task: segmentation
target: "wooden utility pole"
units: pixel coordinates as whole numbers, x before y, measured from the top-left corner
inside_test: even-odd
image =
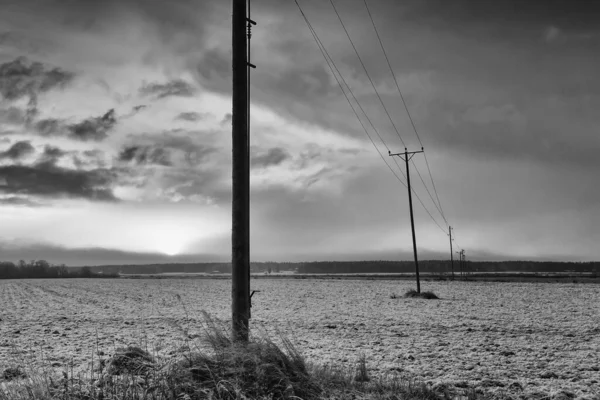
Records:
[[[464,251],[465,251],[464,249],[456,253],[459,255],[459,260],[460,272],[461,278],[465,279],[464,278]]]
[[[452,239],[452,228],[453,227],[449,226],[449,230],[450,246],[451,264],[451,269],[452,275],[451,280],[454,280],[454,275],[453,262],[453,258]]]
[[[417,287],[417,293],[420,293],[420,281],[419,272],[417,251],[415,230],[414,223],[413,211],[412,202],[412,194],[410,181],[409,162],[414,155],[415,154],[424,152],[424,150],[412,152],[408,152],[405,146],[405,152],[393,154],[389,150],[389,156],[398,156],[404,160],[406,165],[407,186],[408,190],[409,202],[410,215],[412,235],[413,243],[413,249],[415,264]]]
[[[248,118],[249,112],[247,57],[248,46],[246,32],[247,16],[246,0],[232,0],[233,9],[232,24],[232,57],[233,79],[232,114],[232,261],[232,339],[236,341],[247,342],[249,337],[250,298],[249,273],[250,268],[249,261],[249,150]]]
[[[459,271],[461,278],[462,276],[462,253],[459,251],[455,252],[459,255]]]

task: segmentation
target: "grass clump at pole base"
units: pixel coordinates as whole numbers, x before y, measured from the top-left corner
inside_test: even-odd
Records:
[[[409,298],[413,298],[434,299],[440,299],[437,295],[430,291],[418,293],[415,289],[410,289],[405,293],[404,297]]]

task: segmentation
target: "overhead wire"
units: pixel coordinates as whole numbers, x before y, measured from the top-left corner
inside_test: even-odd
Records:
[[[334,0],[330,0],[333,9],[360,63],[384,110],[403,146],[406,147],[405,143],[394,122],[369,73],[344,23],[333,1]],[[413,164],[432,201],[442,216],[442,217],[448,226],[447,222],[440,207],[436,204],[421,175],[413,160]],[[442,231],[446,234],[445,231],[434,218],[416,192],[411,186],[411,190],[415,195],[429,216]],[[402,171],[397,162],[396,163],[400,171]],[[406,175],[402,172],[403,176]],[[358,100],[354,99],[358,102]]]
[[[339,71],[334,61],[330,56],[325,47],[322,43],[303,10],[298,1],[294,0],[302,16],[310,31],[335,79],[343,94],[362,127],[365,133],[386,165],[401,184],[407,187],[387,161],[375,143],[347,94],[346,93],[340,80],[341,78],[344,83],[361,110],[373,128],[374,126],[362,108],[362,107],[354,95],[351,89]],[[374,129],[375,131],[386,148],[389,149],[376,129]],[[336,70],[340,77],[340,79],[336,74]]]
[[[400,179],[396,173],[385,160],[385,158],[381,153],[369,133],[345,91],[343,86],[340,81],[341,80],[372,128],[388,151],[390,150],[386,143],[362,106],[354,94],[352,90],[322,42],[299,3],[298,0],[294,0],[300,12],[323,56],[339,86],[366,134],[384,162],[403,186],[407,188],[406,183]],[[445,231],[435,219],[418,194],[411,188],[417,199],[423,208],[440,230],[445,233]],[[395,159],[393,159],[405,180],[406,176]]]
[[[330,2],[347,37],[349,40],[360,63],[380,102],[383,107],[385,112],[393,127],[396,133],[404,147],[406,147],[405,143],[387,109],[366,67],[345,25],[333,1],[334,0],[330,0]]]
[[[415,134],[422,148],[424,147],[417,129],[402,92],[388,56],[384,45],[368,5],[367,0],[364,0],[364,3],[376,34],[378,40],[393,78],[395,84]],[[431,181],[432,185],[437,201],[436,207],[444,220],[447,226],[449,225],[444,213],[430,168],[426,153],[424,152],[423,154]],[[421,179],[428,192],[429,192],[426,186],[422,178]],[[430,193],[429,194],[434,204],[433,198]],[[418,171],[415,164],[415,169]]]

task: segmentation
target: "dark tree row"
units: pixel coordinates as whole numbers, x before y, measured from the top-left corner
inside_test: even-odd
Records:
[[[231,273],[231,263],[213,263],[182,263],[160,264],[130,265],[113,265],[91,266],[92,272],[108,274],[120,274],[124,275],[135,274],[187,273],[214,273],[227,274]],[[290,271],[294,271],[299,264],[286,262],[251,262],[251,272],[256,273]]]
[[[63,265],[53,265],[45,260],[33,260],[28,263],[21,259],[17,264],[10,262],[0,262],[0,279],[29,279],[52,278],[84,278],[107,277],[113,277],[117,275],[96,274],[89,267],[77,268],[70,268]]]
[[[465,272],[497,272],[540,273],[563,273],[567,272],[584,273],[598,273],[600,266],[600,262],[556,262],[516,261],[488,262],[466,261],[462,267]],[[410,261],[374,261],[340,262],[333,261],[331,262],[314,262],[300,263],[297,270],[300,273],[414,273],[414,263]],[[424,260],[419,262],[420,271],[428,273],[447,273],[451,271],[451,265],[450,260]],[[454,268],[455,273],[461,270],[460,262],[454,261]]]

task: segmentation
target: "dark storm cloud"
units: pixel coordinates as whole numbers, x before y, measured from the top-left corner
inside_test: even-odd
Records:
[[[0,167],[0,192],[12,195],[30,195],[46,197],[65,197],[104,201],[115,201],[116,199],[110,188],[114,178],[113,173],[106,169],[84,170],[74,170],[48,165],[20,166],[12,165]]]
[[[74,74],[58,68],[52,68],[39,62],[30,62],[24,57],[20,57],[12,61],[0,65],[0,93],[6,100],[17,100],[24,97],[34,97],[41,93],[49,91],[55,88],[61,88],[73,80]]]
[[[8,149],[0,154],[0,158],[9,158],[13,160],[18,160],[34,153],[35,149],[34,148],[29,141],[20,141],[15,143]]]
[[[497,22],[505,24],[522,24],[529,25],[558,24],[570,28],[578,28],[587,27],[598,28],[600,19],[600,5],[597,1],[581,0],[560,0],[528,1],[512,0],[494,1],[462,0],[450,2],[442,0],[414,0],[407,3],[411,5],[412,12],[416,14],[443,15],[447,20],[454,21],[474,20],[484,22]]]
[[[216,90],[221,91],[230,83],[232,71],[231,64],[231,53],[221,48],[212,48],[204,51],[200,60],[195,65],[191,65],[199,75],[200,79],[204,86],[211,90]]]
[[[80,141],[101,141],[107,138],[109,133],[114,129],[118,121],[116,117],[114,109],[111,109],[101,116],[87,118],[79,122],[69,124],[66,119],[47,118],[36,121],[33,125],[34,130],[42,136],[65,136]],[[134,115],[130,114],[124,117]]]
[[[146,85],[140,89],[140,94],[147,96],[154,96],[159,99],[172,96],[181,97],[192,97],[196,92],[196,88],[186,81],[178,79],[163,84],[155,83]]]
[[[99,141],[103,140],[107,137],[109,132],[113,129],[117,122],[114,109],[111,109],[103,115],[99,117],[94,117],[86,119],[78,123],[69,126],[70,136],[75,139],[85,141]]]
[[[231,113],[226,113],[221,121],[221,125],[223,126],[227,125],[231,125],[232,123],[232,115]]]
[[[269,149],[265,152],[257,152],[251,156],[251,167],[263,168],[278,165],[290,158],[290,154],[286,150],[282,148],[277,147]]]
[[[294,169],[304,169],[308,167],[313,163],[321,159],[326,152],[331,152],[331,150],[324,148],[320,146],[315,143],[309,143],[305,146],[307,150],[300,152],[294,164]]]
[[[36,162],[39,167],[46,166],[46,167],[54,165],[65,155],[69,153],[57,147],[49,145],[46,145],[42,154]]]
[[[191,0],[181,0],[171,3],[142,0],[104,0],[100,2],[92,1],[38,0],[23,0],[16,2],[11,1],[7,4],[3,4],[3,8],[9,11],[31,13],[38,13],[45,16],[46,20],[54,21],[63,26],[84,31],[95,31],[100,29],[104,23],[113,21],[125,11],[131,12],[156,26],[165,37],[171,37],[183,31],[193,32],[199,38],[203,36],[204,29],[202,24],[198,24],[198,16],[206,15],[212,5],[210,2]]]
[[[450,102],[437,102],[430,107],[430,111],[437,115],[436,119],[425,121],[420,125],[427,130],[441,133],[429,137],[429,143],[432,147],[459,152],[464,156],[482,159],[501,159],[518,160],[551,165],[555,167],[571,166],[585,168],[600,168],[600,159],[596,156],[600,150],[600,136],[592,134],[600,123],[600,119],[592,110],[591,104],[587,113],[581,107],[582,101],[575,102],[580,106],[576,113],[563,102],[553,106],[544,106],[541,101],[536,103],[538,108],[527,106],[522,107],[507,104],[460,107]],[[595,102],[600,107],[600,95]]]
[[[318,98],[326,98],[334,91],[339,89],[333,77],[331,77],[327,65],[315,65],[308,68],[288,69],[280,73],[275,80],[271,82],[272,88],[277,88],[284,93],[293,94],[295,100],[306,102]]]
[[[51,118],[46,119],[42,119],[38,121],[34,124],[34,129],[39,133],[44,136],[49,136],[62,134],[65,128],[64,123],[62,120]]]
[[[196,196],[203,196],[215,199],[221,203],[223,192],[223,182],[225,175],[222,171],[216,168],[195,168],[190,167],[186,168],[178,168],[169,170],[164,174],[165,184],[163,188],[165,193],[170,193],[175,199],[178,195],[183,199],[190,199]]]
[[[182,112],[174,119],[177,120],[181,120],[193,122],[200,121],[210,117],[211,113],[190,112]]]
[[[20,109],[16,107],[10,107],[6,109],[0,109],[0,122],[4,122],[13,125],[22,125],[25,121],[25,113]]]
[[[272,50],[280,52],[279,56],[293,61],[298,54],[312,54],[311,61],[307,67],[306,61],[297,65],[291,65],[284,68],[271,66],[268,59],[254,62],[259,63],[258,69],[252,71],[252,101],[267,105],[276,111],[295,118],[304,118],[313,120],[329,128],[335,125],[324,112],[314,110],[326,110],[331,108],[328,103],[333,99],[338,100],[341,93],[325,62],[312,63],[319,55],[317,47],[307,46],[306,42],[298,39],[288,41]],[[215,47],[204,52],[201,60],[195,64],[198,79],[201,85],[209,90],[228,95],[231,91],[231,53]],[[226,118],[222,123],[226,124],[231,122]]]
[[[88,169],[106,168],[108,164],[107,163],[104,157],[104,153],[100,150],[97,149],[93,150],[87,150],[80,153],[73,154],[72,160],[76,168],[90,170]]]
[[[1,197],[0,200],[0,205],[20,206],[27,207],[39,207],[41,204],[37,202],[31,200],[25,197],[15,196],[10,196],[6,197]]]
[[[169,151],[162,147],[140,146],[127,146],[119,153],[118,160],[122,162],[132,162],[143,165],[152,164],[166,166],[172,166]]]
[[[129,118],[134,116],[141,112],[143,110],[147,108],[147,105],[137,105],[132,108],[130,112],[122,116],[121,119]]]
[[[162,145],[171,149],[178,150],[184,154],[184,157],[189,166],[195,166],[200,164],[205,161],[206,158],[219,150],[217,148],[197,143],[191,138],[179,136],[178,137],[170,136],[162,138]]]
[[[38,114],[38,98],[39,94],[47,92],[55,88],[61,88],[73,80],[74,74],[58,68],[52,68],[39,62],[30,62],[24,57],[20,57],[12,61],[0,65],[0,95],[9,101],[16,100],[26,97],[29,99],[24,117],[26,122],[32,121]]]
[[[130,142],[120,153],[119,158],[121,162],[128,162],[134,165],[125,165],[118,170],[120,184],[140,188],[144,188],[149,182],[153,182],[159,179],[161,183],[160,197],[174,201],[184,201],[200,197],[206,199],[215,198],[219,193],[221,187],[226,178],[223,169],[215,166],[211,160],[211,155],[215,154],[219,156],[219,149],[199,142],[199,137],[203,140],[219,133],[208,131],[190,131],[182,129],[176,129],[157,134],[131,135],[128,138]],[[172,168],[161,168],[159,172],[155,169],[157,164],[166,164],[166,155]]]

